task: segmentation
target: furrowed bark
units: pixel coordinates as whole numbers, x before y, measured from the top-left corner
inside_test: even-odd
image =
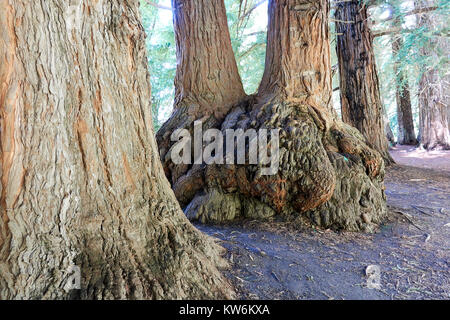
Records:
[[[388,151],[388,147],[382,119],[382,108],[380,96],[378,78],[373,50],[373,39],[368,24],[367,7],[359,0],[342,2],[337,4],[336,13],[337,53],[339,63],[341,108],[343,121],[357,128],[367,140],[370,146],[378,150],[388,164],[393,161]]]
[[[225,265],[219,257],[220,248],[192,226],[184,216],[164,175],[158,155],[152,125],[149,78],[143,28],[140,22],[138,2],[82,1],[70,6],[66,1],[28,1],[0,0],[0,73],[1,143],[0,298],[5,299],[64,299],[69,298],[98,299],[225,298],[233,292],[215,267]],[[81,290],[69,290],[70,268],[75,265],[81,270]]]
[[[279,96],[285,100],[303,104],[308,104],[317,108],[325,115],[334,113],[330,98],[332,90],[330,74],[331,70],[329,37],[324,15],[327,11],[322,1],[272,1],[269,6],[269,22],[267,40],[266,66],[258,92],[259,97],[267,94]]]
[[[198,108],[197,112],[203,116],[212,111],[217,118],[223,118],[230,108],[242,99],[245,95],[238,71],[231,45],[227,22],[225,7],[223,0],[199,0],[191,1],[173,0],[174,23],[177,48],[177,71],[175,81],[175,109],[183,104],[194,103]],[[191,113],[193,108],[189,108]]]
[[[434,67],[423,70],[419,83],[418,102],[419,100],[419,131],[420,143],[424,148],[429,150],[436,149],[450,149],[450,76],[441,74],[438,67]],[[434,37],[427,40],[425,45],[420,48],[420,54],[425,57],[431,58],[433,63],[439,60],[438,52],[448,52],[450,47],[448,38],[442,37]],[[418,26],[427,28],[434,31],[438,26],[440,22],[436,16],[432,18],[428,15],[418,15],[417,19]],[[415,2],[416,7],[421,7],[431,5],[431,1],[424,0]]]
[[[394,35],[392,42],[392,48],[393,54],[396,60],[394,64],[394,72],[396,76],[396,96],[397,110],[398,132],[398,143],[404,145],[416,145],[418,142],[415,135],[414,126],[411,103],[409,85],[407,81],[406,76],[399,66],[396,56],[398,52],[403,45],[403,40],[401,34],[399,35]]]
[[[228,129],[279,129],[279,169],[274,175],[261,175],[263,164],[252,165],[218,164],[186,165],[181,176],[179,167],[168,165],[165,173],[171,178],[175,192],[190,219],[205,222],[219,222],[245,218],[262,219],[277,217],[295,223],[305,223],[327,228],[371,231],[386,213],[383,189],[384,163],[379,153],[368,146],[359,131],[338,120],[331,106],[331,73],[328,22],[328,4],[326,0],[315,1],[299,0],[271,0],[269,4],[269,22],[265,72],[257,95],[242,98],[228,113],[223,121],[209,122],[211,111],[205,112],[206,127],[214,126],[224,132]],[[184,122],[178,119],[178,127],[184,127]],[[250,156],[247,143],[246,160]],[[167,153],[167,148],[163,147],[163,154]]]
[[[227,22],[225,6],[223,0],[195,0],[189,1],[173,0],[172,4],[174,19],[174,25],[177,49],[177,70],[175,80],[175,93],[174,110],[169,120],[163,124],[157,134],[157,140],[165,172],[173,172],[168,176],[173,185],[188,169],[184,166],[176,166],[166,157],[172,145],[170,137],[174,130],[182,128],[192,130],[194,120],[202,119],[206,128],[216,127],[224,118],[230,109],[246,97],[238,71],[231,44]],[[198,188],[202,185],[193,185],[192,188]]]

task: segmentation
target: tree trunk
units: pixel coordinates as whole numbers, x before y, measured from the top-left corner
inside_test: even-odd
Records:
[[[419,100],[419,130],[420,144],[425,148],[429,150],[434,149],[450,149],[450,83],[450,77],[441,74],[437,66],[432,68],[426,68],[422,74],[419,83],[418,102]],[[450,46],[447,38],[443,37],[431,37],[420,49],[420,55],[427,57],[434,63],[439,60],[438,56],[439,52],[448,52]],[[427,28],[429,30],[435,30],[439,22],[435,19],[431,19],[428,14],[417,15],[417,22],[419,27]],[[422,7],[426,5],[430,5],[431,1],[416,1],[416,7]]]
[[[166,174],[171,177],[175,193],[190,219],[206,222],[218,222],[243,218],[263,219],[275,216],[294,223],[305,223],[327,228],[370,231],[384,216],[386,212],[383,188],[384,165],[380,154],[366,145],[362,136],[357,130],[339,121],[331,106],[331,75],[328,18],[329,8],[326,0],[315,1],[295,0],[270,0],[269,5],[269,23],[265,73],[257,94],[249,97],[244,96],[230,109],[223,120],[209,116],[216,106],[200,115],[205,121],[203,126],[220,128],[223,133],[230,129],[272,129],[279,130],[279,149],[271,154],[279,155],[279,169],[272,175],[262,175],[264,164],[219,164],[174,165],[167,161]],[[162,142],[162,158],[167,160],[171,145],[166,144],[161,134],[157,134]],[[186,128],[183,118],[168,120],[172,128]],[[251,156],[249,141],[245,147],[247,161]],[[240,148],[235,144],[226,153],[234,154]],[[188,114],[192,107],[195,113],[198,109],[195,103],[183,111]],[[195,21],[183,21],[189,29]],[[180,19],[175,19],[175,29],[179,28]],[[200,6],[205,5],[202,1],[193,1]],[[220,97],[227,93],[213,92]],[[225,68],[219,72],[228,72]],[[276,145],[276,139],[270,143]],[[193,31],[186,30],[187,35]],[[184,8],[175,7],[178,11]]]
[[[394,135],[390,126],[389,119],[386,112],[385,108],[383,108],[383,119],[385,130],[387,140],[393,145],[395,145],[396,144]]]
[[[232,48],[227,21],[225,5],[223,0],[194,0],[190,1],[172,0],[174,23],[177,51],[177,68],[175,80],[175,94],[174,109],[170,119],[157,131],[157,140],[164,169],[173,185],[187,170],[186,166],[175,166],[165,155],[169,152],[171,145],[170,136],[174,130],[182,128],[193,130],[193,124],[195,120],[203,119],[204,125],[204,130],[217,127],[231,108],[246,97],[238,71]],[[191,193],[196,191],[199,185],[193,184]]]
[[[396,96],[397,110],[398,132],[398,143],[404,145],[416,145],[418,142],[415,135],[414,126],[411,103],[409,85],[407,81],[406,76],[400,67],[397,55],[398,52],[403,45],[402,34],[393,35],[392,44],[392,49],[395,62],[394,63],[394,72],[396,76]]]
[[[320,110],[321,114],[328,116],[329,114],[334,115],[330,97],[332,93],[329,36],[326,19],[323,15],[327,13],[327,5],[322,1],[272,1],[269,7],[269,22],[267,40],[267,49],[264,74],[258,90],[258,96],[272,95],[300,104],[308,104]]]
[[[164,175],[158,156],[152,125],[149,78],[144,41],[145,35],[139,19],[138,1],[84,1],[78,5],[69,5],[64,1],[30,1],[0,0],[0,56],[2,60],[0,67],[1,148],[0,297],[4,299],[50,299],[80,298],[84,299],[167,298],[223,298],[231,295],[231,290],[215,267],[224,264],[218,255],[220,248],[192,226],[184,216]],[[81,272],[81,288],[71,286],[73,266],[79,267]]]
[[[174,23],[177,48],[177,69],[175,81],[175,108],[179,108],[183,105],[191,103],[196,105],[198,114],[203,116],[209,112],[213,112],[217,118],[223,118],[230,108],[242,99],[245,95],[235,60],[228,29],[225,6],[223,0],[197,0],[193,1],[173,0]],[[190,111],[193,111],[191,106]]]
[[[384,129],[378,79],[373,50],[373,41],[368,22],[367,8],[360,0],[337,2],[336,14],[337,52],[339,64],[341,110],[343,121],[357,128],[367,140],[370,146],[379,151],[387,163],[393,162],[388,150],[388,145]]]

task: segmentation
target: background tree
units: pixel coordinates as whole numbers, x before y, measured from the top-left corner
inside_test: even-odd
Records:
[[[385,131],[387,139],[388,140],[390,144],[395,145],[396,143],[395,137],[390,126],[390,124],[385,108],[383,108],[383,120],[385,127]]]
[[[415,134],[409,86],[407,79],[405,79],[406,76],[399,65],[400,63],[397,58],[393,65],[396,76],[396,97],[397,109],[398,131],[398,143],[405,145],[416,145],[418,142]],[[403,44],[402,35],[394,34],[392,40],[392,48],[393,54],[396,58],[398,52]]]
[[[174,33],[172,25],[161,21],[165,17],[170,17],[171,8],[161,7],[156,7],[145,1],[141,1],[140,10],[142,14],[142,23],[147,35],[146,41],[146,45],[148,56],[148,65],[151,73],[152,103],[152,112],[155,131],[159,129],[162,121],[168,118],[171,108],[166,107],[173,104],[174,93],[173,82],[176,70],[175,43]],[[150,3],[159,3],[156,1]]]
[[[415,128],[419,130],[419,103],[417,95],[422,92],[419,86],[419,82],[425,70],[436,69],[444,77],[448,72],[448,57],[443,50],[436,50],[431,48],[429,41],[445,38],[448,34],[448,27],[444,22],[448,14],[449,5],[448,1],[435,0],[415,6],[414,1],[406,0],[391,0],[373,8],[371,15],[375,22],[373,26],[375,39],[375,52],[380,72],[382,98],[393,128],[398,128],[396,104],[396,85],[406,86],[410,88],[411,95],[412,115]],[[435,23],[427,26],[418,26],[418,18],[426,15],[430,15]],[[392,45],[392,37],[402,40],[394,55],[387,51]],[[421,53],[422,48],[432,50],[433,55],[425,55]],[[395,71],[404,76],[401,80]]]
[[[266,37],[267,25],[262,25],[258,23],[261,18],[260,13],[264,7],[267,8],[268,0],[226,0],[225,2],[227,13],[227,17],[232,45],[238,67],[239,73],[242,79],[244,88],[247,93],[254,93],[258,88],[264,69],[264,64],[266,44]]]
[[[233,293],[215,267],[224,264],[219,257],[219,247],[192,226],[183,215],[162,170],[153,133],[150,108],[150,90],[144,41],[145,36],[140,20],[137,2],[85,1],[81,4],[70,6],[64,1],[41,2],[0,0],[0,25],[4,26],[0,35],[0,56],[4,59],[0,67],[1,145],[0,294],[1,299],[20,298],[93,298],[97,299],[128,298],[225,298]],[[81,267],[81,290],[65,291],[71,265]]]
[[[450,77],[448,74],[448,54],[447,60],[443,62],[444,68],[443,70],[447,70],[447,74],[443,73],[439,68],[440,57],[449,51],[450,47],[448,38],[444,37],[436,37],[433,34],[440,24],[448,24],[448,15],[443,21],[436,17],[431,18],[428,14],[418,15],[418,23],[419,28],[423,29],[419,54],[430,61],[431,66],[427,66],[420,76],[418,97],[419,96],[420,123],[419,130],[420,142],[423,147],[427,149],[433,149],[437,148],[450,149],[450,133],[449,129],[450,115]],[[417,8],[430,6],[433,5],[433,1],[422,0],[415,2]]]
[[[280,128],[280,168],[277,174],[270,176],[261,176],[261,165],[174,165],[167,161],[166,173],[171,179],[175,193],[189,218],[204,221],[220,221],[237,219],[241,217],[264,218],[279,215],[289,220],[305,220],[323,227],[353,230],[370,230],[385,214],[385,202],[382,186],[384,167],[380,154],[367,146],[361,133],[338,120],[331,104],[331,73],[327,1],[298,1],[272,0],[269,4],[269,21],[266,59],[264,75],[256,95],[248,97],[244,95],[228,111],[223,119],[213,115],[217,111],[227,110],[221,104],[200,108],[195,103],[184,106],[183,115],[194,114],[196,118],[203,120],[204,128],[237,129]],[[217,26],[206,27],[193,25],[194,16],[188,12],[175,12],[175,30],[183,29],[178,24],[187,28],[177,41],[179,50],[193,47],[186,35],[199,30],[215,30]],[[162,159],[166,159],[171,146],[164,138],[168,124],[174,128],[186,127],[186,123],[192,123],[177,115],[177,108],[171,118],[162,127],[157,135]],[[181,65],[175,86],[180,86],[184,77],[188,79],[193,75],[183,73],[192,72]],[[214,53],[205,58],[209,65],[218,66],[217,73],[224,72],[224,67],[209,59],[218,59]],[[192,1],[197,5],[196,12],[207,12],[208,5],[202,1]],[[229,97],[227,90],[212,93],[221,97]],[[191,10],[189,6],[174,6],[175,11]],[[222,17],[223,13],[215,12],[214,17]],[[199,39],[208,39],[208,34],[203,34]],[[202,92],[189,90],[197,96]],[[214,23],[222,26],[221,18]],[[222,48],[222,55],[230,49]],[[219,43],[228,43],[221,37]],[[234,75],[231,82],[238,83]],[[232,56],[226,54],[225,62]],[[210,48],[209,53],[217,51]],[[222,8],[217,2],[216,8]],[[221,84],[226,89],[229,85]]]
[[[335,12],[337,37],[336,48],[339,64],[340,90],[342,117],[344,121],[357,128],[363,135],[371,146],[380,152],[384,159],[389,163],[393,161],[388,152],[388,145],[384,129],[382,108],[375,59],[373,49],[373,40],[368,23],[367,5],[360,0],[337,2]]]
[[[404,44],[402,33],[394,33],[391,35],[392,39],[392,53],[394,61],[393,62],[394,71],[396,79],[396,99],[397,109],[398,131],[398,143],[405,145],[416,145],[418,142],[415,134],[410,93],[410,89],[406,73],[401,63],[399,52]],[[395,28],[400,28],[404,20],[399,10],[398,6],[390,6],[390,17],[392,20]]]

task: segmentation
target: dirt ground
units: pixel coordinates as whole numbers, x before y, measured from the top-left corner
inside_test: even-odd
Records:
[[[413,146],[398,145],[391,148],[391,154],[395,161],[399,164],[416,167],[423,168],[432,169],[440,171],[444,171],[450,173],[450,150],[443,150],[427,151],[423,149],[417,148]]]
[[[391,152],[397,164],[388,169],[385,183],[390,214],[388,220],[373,234],[328,231],[307,229],[294,231],[284,223],[248,221],[243,223],[221,226],[196,225],[199,229],[219,239],[228,250],[228,258],[233,267],[225,273],[236,287],[241,299],[450,299],[450,151],[438,155],[404,147],[399,147]],[[380,269],[380,288],[368,288],[367,266]]]

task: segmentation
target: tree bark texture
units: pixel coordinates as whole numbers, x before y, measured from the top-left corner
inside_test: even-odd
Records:
[[[388,152],[388,145],[384,129],[378,78],[373,50],[373,40],[368,23],[367,7],[359,0],[337,3],[336,14],[336,31],[337,35],[336,48],[339,64],[341,110],[343,121],[357,128],[366,139],[370,146],[378,150],[388,164],[393,161]]]
[[[450,149],[450,77],[441,74],[438,67],[434,67],[425,69],[422,74],[419,83],[418,102],[419,100],[419,131],[420,143],[424,148],[429,150],[436,149]],[[424,56],[432,59],[432,63],[437,61],[439,52],[448,52],[450,48],[448,38],[442,37],[434,37],[427,40],[425,45],[420,48],[420,54]],[[432,19],[428,14],[417,15],[417,22],[419,27],[425,27],[433,31],[440,24],[436,17]],[[430,1],[424,0],[415,2],[417,7],[422,7],[433,3]]]
[[[172,0],[175,33],[177,49],[177,68],[175,80],[175,98],[173,112],[168,121],[164,123],[157,133],[157,139],[161,155],[167,154],[171,145],[170,137],[173,131],[180,128],[185,128],[192,131],[194,120],[202,120],[207,128],[218,127],[230,109],[246,97],[238,71],[231,44],[224,2],[223,0],[196,0],[190,1]],[[175,168],[170,160],[162,157],[162,161],[169,179],[173,183],[187,171],[187,166],[179,166]]]
[[[258,90],[258,96],[270,95],[301,104],[307,104],[319,110],[321,114],[327,115],[334,112],[330,98],[332,91],[331,79],[330,75],[331,69],[329,35],[327,30],[328,24],[323,22],[327,19],[322,16],[327,11],[322,8],[325,4],[319,1],[274,1],[269,8],[269,22],[267,40],[267,50],[264,74]]]
[[[367,145],[362,135],[354,128],[338,120],[331,106],[331,73],[328,22],[328,4],[326,0],[270,0],[269,5],[269,23],[265,73],[257,94],[249,97],[245,96],[229,110],[224,120],[210,121],[208,117],[211,112],[205,113],[204,129],[212,127],[219,128],[223,132],[227,129],[279,129],[280,141],[280,166],[276,175],[261,175],[262,164],[253,165],[221,164],[205,165],[174,165],[168,156],[170,148],[163,136],[167,131],[158,132],[158,141],[166,173],[171,180],[175,194],[190,219],[205,222],[220,222],[244,218],[262,219],[276,217],[295,223],[307,224],[327,228],[371,231],[384,216],[386,212],[383,188],[384,163],[379,153]],[[185,122],[181,118],[168,120],[172,127],[185,127]],[[199,6],[206,5],[201,1],[193,1]],[[178,20],[174,19],[176,30]],[[224,93],[215,92],[219,97]],[[182,6],[175,9],[183,10]]]
[[[221,118],[228,112],[229,108],[241,100],[245,95],[238,71],[231,44],[224,2],[220,0],[209,0],[193,1],[173,0],[175,33],[177,48],[177,69],[175,81],[175,107],[178,108],[182,105],[191,104],[198,104],[198,112],[203,116],[209,112],[213,112],[217,118]]]
[[[398,143],[404,145],[416,145],[418,142],[416,138],[414,127],[409,86],[406,76],[399,66],[399,62],[396,56],[403,44],[402,34],[393,35],[392,46],[393,55],[395,60],[394,65],[394,72],[396,76],[396,98],[397,110],[398,132]]]
[[[231,289],[215,267],[225,265],[219,254],[221,250],[213,241],[194,228],[184,216],[164,175],[153,135],[149,78],[145,48],[145,34],[140,22],[138,1],[30,1],[0,0],[0,111],[1,140],[0,298],[5,299],[61,299],[70,298],[97,299],[224,298],[232,295]],[[66,290],[72,265],[79,266],[81,273],[81,290]]]

